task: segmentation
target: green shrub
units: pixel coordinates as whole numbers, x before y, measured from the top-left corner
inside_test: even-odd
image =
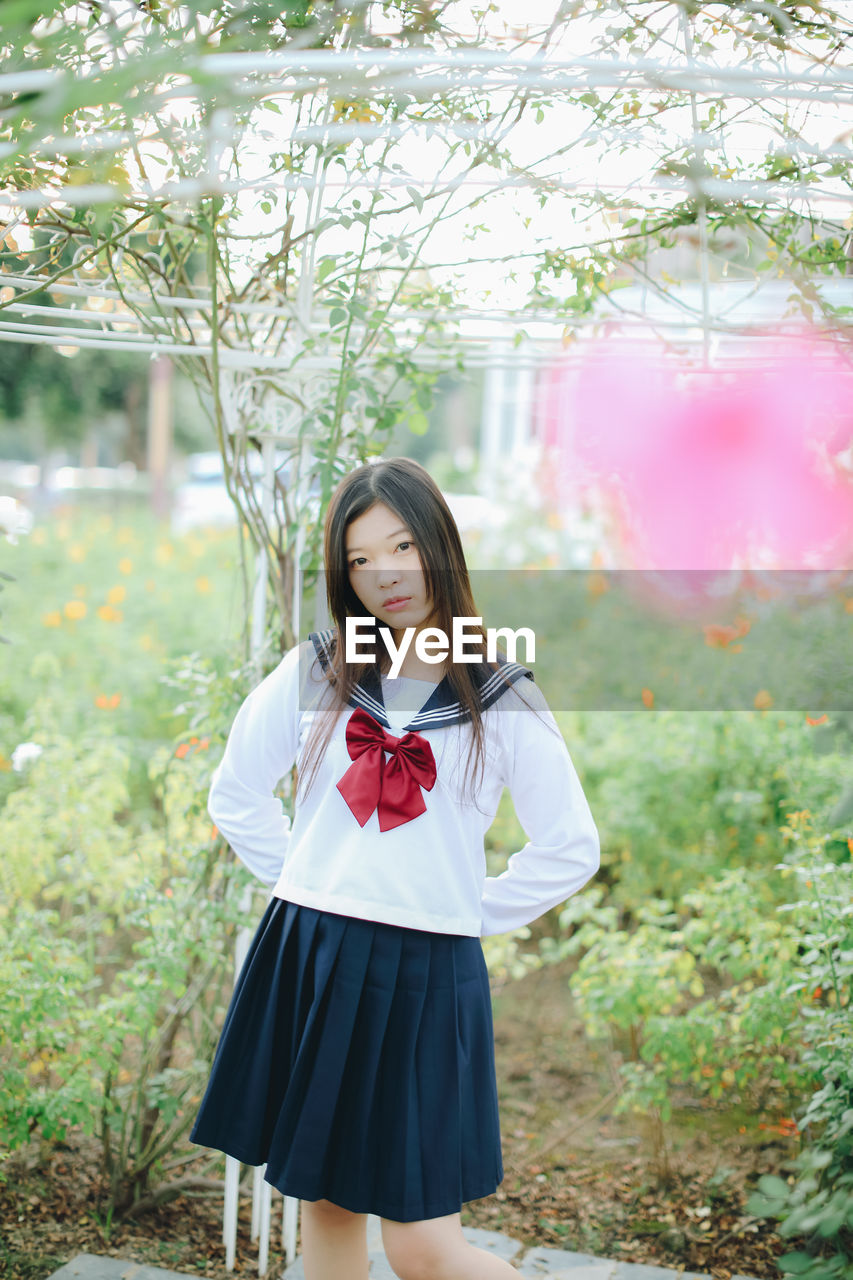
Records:
[[[190,1126],[209,1067],[221,1015],[232,986],[235,929],[245,919],[244,894],[253,881],[215,834],[205,807],[210,768],[206,740],[197,738],[153,752],[148,767],[156,806],[151,814],[127,809],[128,746],[106,729],[94,727],[72,739],[50,729],[50,698],[44,697],[31,711],[27,728],[42,754],[30,763],[0,813],[0,843],[6,852],[0,873],[0,1054],[4,1083],[0,1106],[0,1143],[13,1150],[34,1135],[49,1141],[63,1136],[72,1125],[100,1138],[107,1213],[138,1205],[155,1181],[168,1176],[169,1162]]]
[[[603,890],[600,886],[569,902],[560,917],[564,929],[575,926],[570,938],[557,948],[562,954],[582,953],[569,985],[588,1034],[595,1039],[621,1034],[624,1060],[619,1067],[624,1085],[616,1110],[656,1108],[665,1121],[671,1114],[671,1086],[682,1084],[713,1099],[734,1091],[796,1089],[799,1083],[798,1064],[784,1051],[785,1027],[798,1008],[799,998],[789,990],[791,965],[798,949],[799,935],[791,923],[773,918],[772,896],[765,883],[778,873],[738,868],[685,896],[681,904],[655,898],[637,907],[633,929],[618,928],[618,908],[601,904]]]
[[[598,879],[612,888],[612,900],[628,913],[650,897],[678,898],[708,878],[739,866],[771,868],[784,854],[785,846],[779,830],[789,809],[808,809],[831,826],[830,813],[839,798],[840,780],[849,774],[849,749],[843,745],[819,755],[815,748],[815,730],[801,715],[769,713],[693,713],[661,712],[578,716],[565,724],[568,741],[577,741],[584,787],[601,834],[603,857]]]
[[[853,1275],[853,1006],[853,867],[826,859],[826,839],[809,833],[808,813],[793,814],[786,833],[794,847],[784,866],[802,885],[806,894],[788,909],[802,936],[802,948],[791,985],[792,994],[799,994],[801,1017],[792,1029],[802,1047],[802,1066],[810,1092],[798,1120],[803,1148],[786,1167],[792,1171],[789,1181],[770,1174],[763,1176],[747,1206],[749,1212],[778,1219],[778,1231],[784,1238],[803,1238],[803,1247],[779,1258],[781,1271],[811,1280],[850,1280]]]

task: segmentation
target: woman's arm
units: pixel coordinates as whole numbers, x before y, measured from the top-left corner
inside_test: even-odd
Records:
[[[482,899],[482,937],[525,926],[581,889],[600,868],[600,845],[598,831],[566,745],[541,692],[532,682],[522,681],[527,707],[511,691],[500,700],[505,776],[517,814],[529,841],[510,857],[506,870],[497,877],[486,877]]]
[[[238,711],[228,737],[223,757],[213,774],[208,801],[208,811],[217,827],[246,866],[265,883],[271,886],[278,880],[287,848],[291,823],[273,789],[294,764],[298,744],[300,703],[300,648],[298,644],[286,654],[276,668],[249,694]]]

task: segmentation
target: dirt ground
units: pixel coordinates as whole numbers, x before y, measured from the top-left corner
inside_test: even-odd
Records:
[[[720,1280],[734,1275],[778,1278],[775,1257],[795,1246],[746,1213],[743,1204],[761,1173],[775,1172],[797,1149],[776,1115],[741,1114],[734,1098],[724,1112],[683,1096],[664,1137],[643,1117],[612,1114],[617,1095],[614,1055],[606,1048],[592,1049],[581,1033],[568,990],[566,966],[553,965],[494,992],[496,1059],[500,1095],[505,1178],[495,1195],[464,1206],[462,1223],[504,1232],[524,1242],[710,1274]],[[226,1280],[221,1192],[213,1188],[189,1191],[134,1220],[107,1223],[98,1211],[97,1149],[91,1141],[72,1139],[41,1165],[33,1151],[2,1164],[7,1183],[0,1185],[0,1279],[41,1280],[79,1252],[104,1254]],[[250,1196],[241,1205],[236,1274],[257,1274],[257,1249],[249,1240]],[[271,1274],[280,1274],[284,1260],[275,1230],[270,1257]]]

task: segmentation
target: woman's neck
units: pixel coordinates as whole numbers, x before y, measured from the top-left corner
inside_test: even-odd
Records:
[[[409,642],[397,673],[400,676],[432,683],[437,683],[441,681],[447,669],[448,663],[446,656],[442,663],[429,663],[422,660],[416,652],[416,643],[418,635],[422,630],[427,629],[431,619],[414,629],[415,634],[407,638]],[[392,630],[395,647],[399,650],[404,640],[404,630]]]
[[[407,654],[398,673],[398,676],[433,683],[439,683],[445,673],[445,664],[428,664],[421,661],[415,654]]]

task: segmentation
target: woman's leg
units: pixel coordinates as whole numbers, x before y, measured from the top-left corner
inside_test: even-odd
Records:
[[[460,1213],[455,1213],[447,1216],[418,1222],[404,1223],[386,1219],[381,1220],[384,1249],[391,1267],[400,1280],[510,1280],[518,1277],[518,1271],[507,1262],[468,1243],[462,1231]]]
[[[367,1215],[351,1212],[326,1200],[302,1201],[301,1218],[301,1236],[304,1271],[306,1280],[368,1280]]]

